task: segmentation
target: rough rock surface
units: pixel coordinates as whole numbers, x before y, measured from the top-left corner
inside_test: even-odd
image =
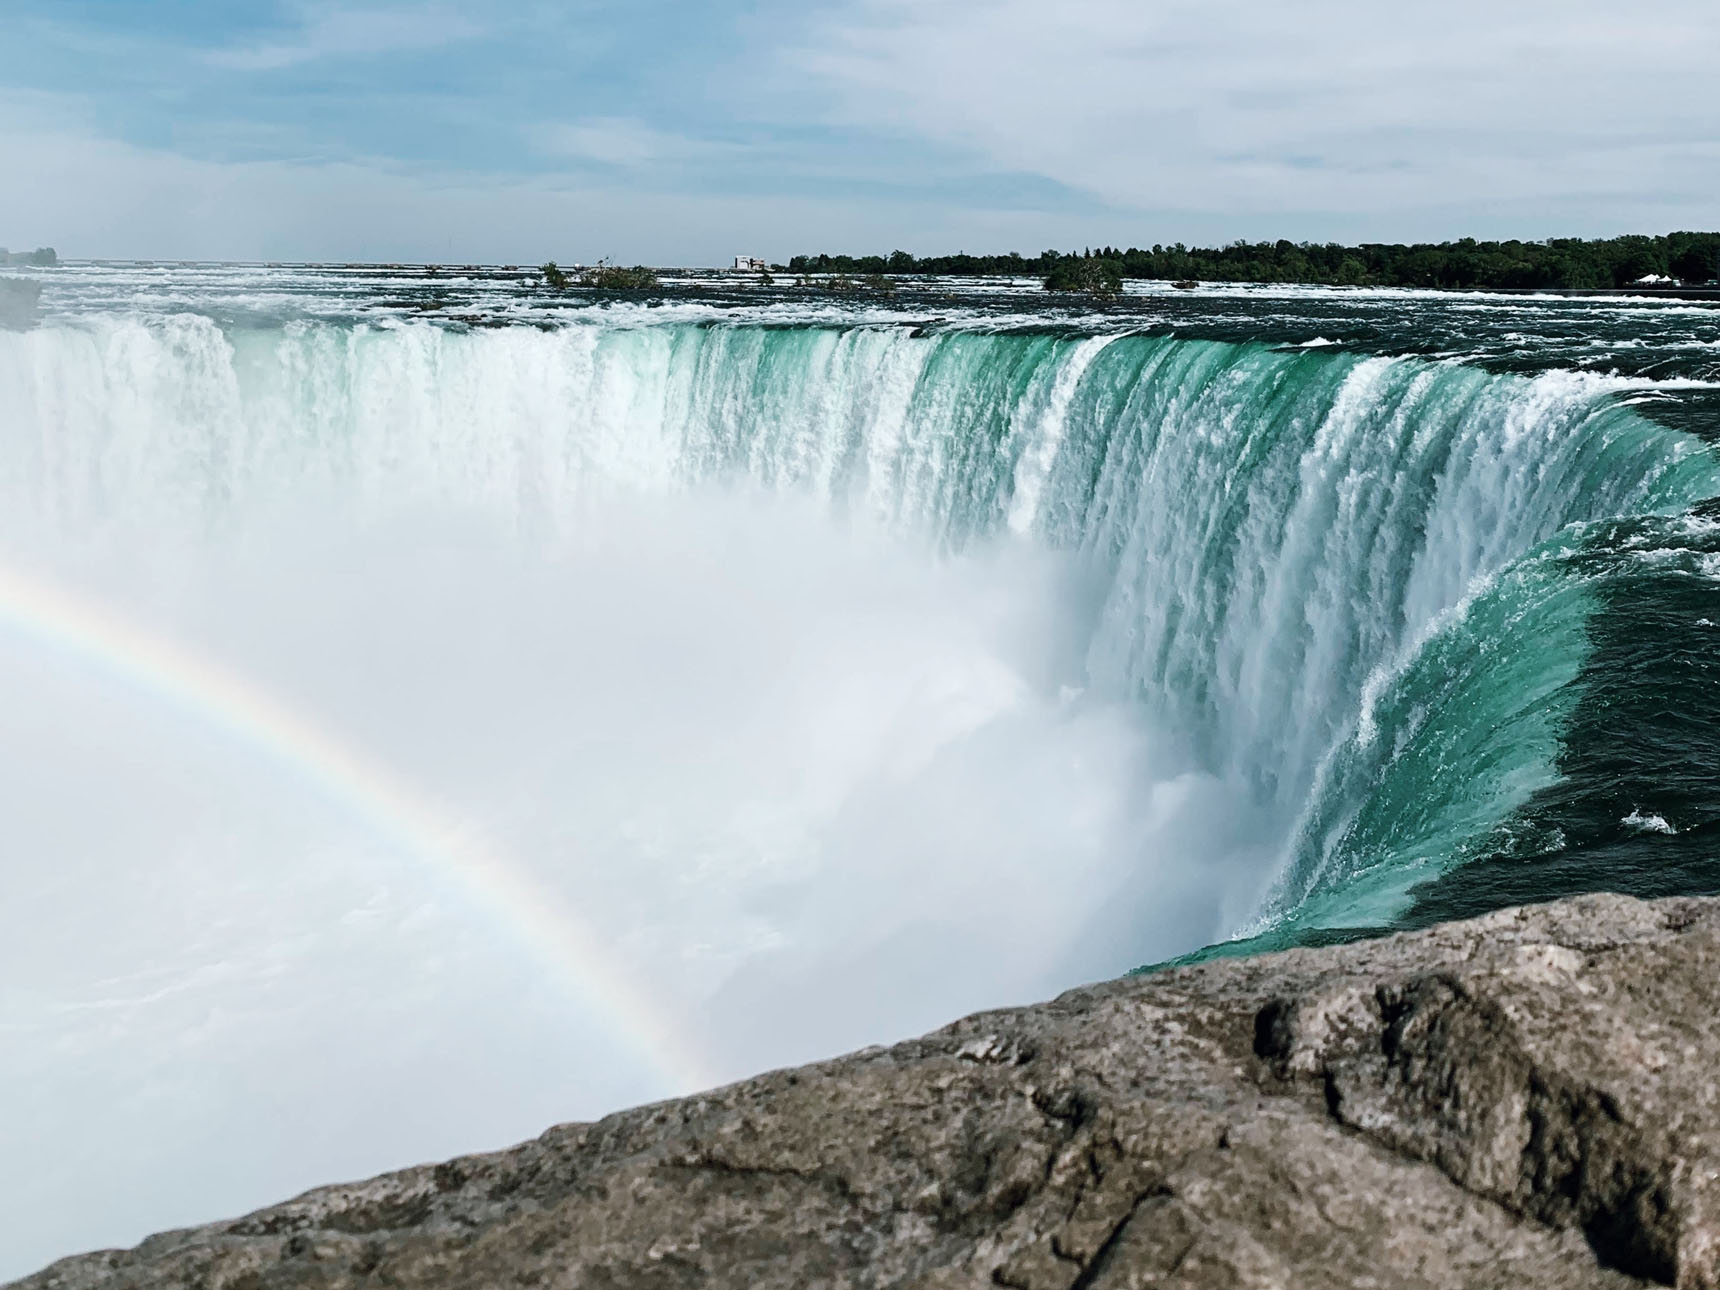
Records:
[[[707,1094],[554,1129],[527,1145],[323,1190],[238,1220],[154,1237],[135,1250],[73,1257],[17,1285],[34,1290],[357,1288],[1009,1287],[1031,1290],[1299,1287],[1720,1287],[1720,901],[1592,896],[1362,944],[1214,963],[1080,989],[1045,1005],[975,1016],[920,1040],[748,1081]]]

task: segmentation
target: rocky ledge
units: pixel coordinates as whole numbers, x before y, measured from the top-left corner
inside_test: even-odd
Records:
[[[354,1288],[1017,1287],[1021,1290],[1226,1287],[1720,1287],[1720,901],[1592,896],[1360,944],[1212,963],[1076,990],[1048,1004],[975,1016],[924,1038],[549,1132],[525,1146],[321,1190],[239,1220],[153,1237],[135,1250],[73,1257],[17,1285],[34,1290]]]

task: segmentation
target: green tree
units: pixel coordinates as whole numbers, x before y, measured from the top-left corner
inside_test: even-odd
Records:
[[[1072,256],[1059,258],[1044,279],[1044,288],[1048,291],[1081,293],[1105,299],[1115,298],[1122,293],[1123,275],[1122,265],[1118,260],[1088,254],[1078,257]]]
[[[656,289],[659,285],[659,280],[655,272],[646,266],[635,266],[628,268],[613,265],[601,259],[596,265],[584,271],[580,280],[580,286],[605,290],[630,291],[647,291]]]
[[[1670,263],[1669,268],[1671,275],[1688,284],[1701,284],[1720,278],[1720,247],[1712,249],[1700,245],[1692,244],[1680,252]]]

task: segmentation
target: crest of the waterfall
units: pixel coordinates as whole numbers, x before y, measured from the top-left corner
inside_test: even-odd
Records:
[[[1347,746],[1378,747],[1379,694],[1507,568],[1574,522],[1682,507],[1712,488],[1712,458],[1692,439],[1657,427],[1614,403],[1603,379],[1558,372],[1531,378],[1490,374],[1468,365],[1161,337],[1030,335],[894,327],[576,326],[463,333],[426,325],[345,326],[310,322],[225,331],[203,316],[107,317],[0,340],[0,380],[11,405],[0,462],[8,544],[60,548],[97,539],[181,548],[398,524],[436,526],[435,515],[514,534],[526,550],[615,543],[601,531],[625,499],[684,498],[716,488],[803,499],[852,529],[875,527],[940,559],[1027,544],[1063,554],[1079,594],[1063,639],[1081,639],[1079,689],[1133,705],[1204,772],[1233,785],[1286,841],[1327,792]]]
[[[205,316],[100,314],[0,336],[0,555],[155,636],[187,644],[473,828],[610,939],[605,951],[726,1075],[884,1038],[1188,950],[1248,926],[1367,921],[1400,904],[1407,885],[1475,854],[1552,775],[1593,603],[1570,559],[1591,520],[1680,509],[1720,483],[1707,449],[1616,404],[1604,379],[1165,336],[883,325],[772,326],[653,320],[642,310],[540,329],[308,321],[223,327]],[[174,1094],[87,1086],[77,1104],[167,1126],[136,1168],[221,1089],[261,1081],[352,1144],[413,1141],[418,1155],[448,1154],[662,1089],[579,1062],[617,1049],[598,1021],[549,996],[505,944],[393,863],[388,843],[213,735],[9,640],[0,770],[12,768],[13,908],[39,911],[7,941],[19,955],[74,915],[107,956],[40,955],[60,973],[27,1011],[32,1053],[92,1052],[89,1070],[167,1069],[190,1042],[198,1075]],[[254,1194],[399,1161],[309,1154],[251,1139],[282,1165]],[[113,814],[65,818],[75,768],[117,786]],[[54,1068],[0,1072],[56,1107]],[[320,1075],[293,1057],[338,1034],[343,1058]],[[487,1094],[465,1119],[442,1114],[469,1083]],[[92,749],[85,735],[104,704],[123,714]],[[399,1093],[401,1069],[429,1071],[419,1101]],[[383,1105],[399,1132],[352,1118]],[[140,1216],[139,1230],[198,1215]],[[414,1115],[446,1131],[412,1138]]]

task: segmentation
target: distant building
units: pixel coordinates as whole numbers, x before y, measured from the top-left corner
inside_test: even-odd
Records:
[[[740,271],[759,272],[766,271],[769,267],[766,260],[758,258],[743,256],[736,256],[734,262],[734,269]]]

